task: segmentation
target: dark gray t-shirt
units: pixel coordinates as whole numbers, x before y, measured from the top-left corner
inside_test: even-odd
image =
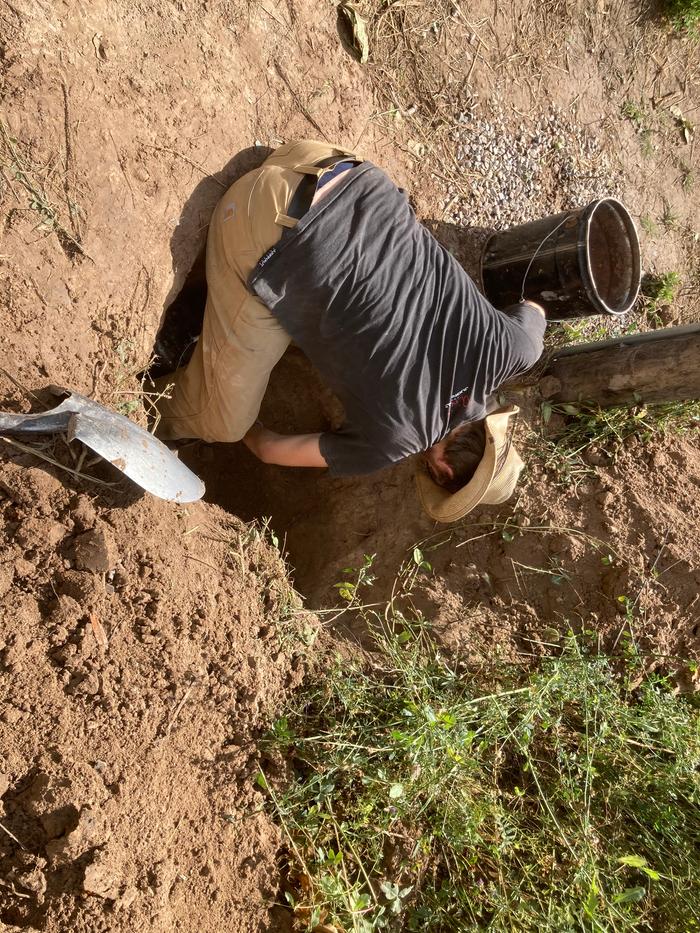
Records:
[[[312,206],[294,229],[286,231],[281,241],[264,255],[248,280],[250,289],[272,312],[341,399],[347,419],[340,431],[321,435],[320,450],[335,475],[368,473],[430,447],[459,423],[483,418],[488,397],[506,379],[530,368],[541,355],[545,322],[541,315],[528,306],[518,306],[507,314],[492,307],[452,255],[418,222],[404,193],[377,167],[367,161],[346,172],[334,189]]]

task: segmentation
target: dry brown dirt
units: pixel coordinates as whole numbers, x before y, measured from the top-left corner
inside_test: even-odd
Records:
[[[208,484],[206,502],[181,508],[140,495],[127,482],[54,439],[39,448],[45,459],[0,442],[0,929],[59,931],[275,931],[290,928],[290,916],[277,906],[279,830],[264,810],[256,781],[259,733],[303,678],[314,621],[302,613],[270,536],[243,523],[269,515],[309,608],[320,609],[337,601],[335,584],[372,554],[376,583],[360,592],[370,602],[391,596],[400,570],[401,605],[426,613],[446,646],[471,658],[537,656],[571,627],[592,629],[608,649],[636,640],[653,666],[672,671],[683,689],[693,689],[698,659],[700,460],[696,435],[627,443],[611,458],[595,454],[577,486],[536,455],[537,397],[523,396],[521,443],[528,451],[528,472],[518,497],[500,509],[480,509],[456,528],[438,529],[422,515],[413,495],[412,463],[358,481],[259,466],[240,446],[192,444],[180,453]],[[410,191],[418,214],[474,274],[491,204],[470,200],[479,180],[451,157],[451,122],[462,110],[486,119],[499,112],[500,134],[510,139],[558,106],[562,143],[542,171],[541,194],[522,208],[545,216],[566,206],[580,139],[596,138],[596,161],[586,185],[619,193],[641,223],[644,269],[683,275],[680,299],[660,315],[664,323],[698,321],[697,155],[669,108],[698,119],[698,47],[664,32],[645,10],[622,2],[451,3],[367,5],[373,54],[364,68],[350,57],[339,39],[334,6],[315,0],[151,0],[147,3],[0,0],[0,409],[29,410],[47,383],[69,386],[137,418],[146,402],[135,374],[146,364],[163,309],[177,296],[205,239],[209,216],[222,191],[277,143],[299,136],[325,137],[359,149]],[[290,350],[274,374],[262,418],[282,431],[316,429],[335,421],[335,406],[298,350]],[[330,627],[336,642],[364,634],[351,612]],[[626,102],[637,102],[644,115],[635,121],[621,113]],[[431,569],[419,568],[412,556],[418,543]],[[47,462],[46,456],[88,475],[81,478]],[[656,324],[638,313],[629,319],[642,329]],[[463,230],[463,215],[481,229]]]
[[[291,597],[281,557],[258,536],[214,507],[167,508],[149,497],[130,502],[122,495],[97,503],[21,456],[3,466],[0,478],[3,562],[0,571],[3,617],[0,733],[4,836],[0,859],[2,920],[21,929],[190,929],[205,916],[210,929],[223,929],[233,916],[238,930],[257,930],[264,923],[276,891],[275,862],[279,833],[260,808],[255,737],[270,711],[301,680],[301,661],[281,645],[278,625]]]

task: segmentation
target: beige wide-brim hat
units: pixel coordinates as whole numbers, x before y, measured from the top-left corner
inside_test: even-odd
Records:
[[[484,454],[470,481],[457,491],[453,493],[434,482],[426,470],[421,466],[415,476],[422,505],[427,514],[437,521],[445,523],[453,522],[463,517],[480,504],[500,504],[506,501],[513,492],[524,464],[511,442],[510,420],[519,410],[518,406],[512,405],[500,409],[485,418],[485,449]]]

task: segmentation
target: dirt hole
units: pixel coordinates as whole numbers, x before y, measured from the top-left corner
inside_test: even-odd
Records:
[[[241,444],[212,444],[194,442],[180,449],[180,457],[206,482],[206,498],[247,522],[269,520],[270,531],[279,541],[292,568],[297,589],[308,596],[319,598],[318,578],[321,568],[338,557],[337,529],[331,516],[336,512],[336,500],[344,499],[351,510],[357,481],[330,480],[322,470],[286,469],[262,464]],[[337,402],[328,391],[302,352],[292,345],[274,370],[261,410],[261,419],[270,427],[284,433],[326,430],[342,420]],[[175,359],[182,365],[191,357],[195,339],[201,330],[206,301],[205,252],[203,248],[194,262],[181,290],[166,310],[154,347],[156,363],[150,372],[154,377],[172,370]]]
[[[270,519],[270,529],[278,539],[291,566],[296,588],[314,605],[327,600],[345,568],[361,565],[365,553],[381,552],[382,559],[397,566],[417,531],[413,526],[420,515],[413,491],[412,466],[404,464],[368,477],[334,478],[322,470],[281,468],[262,464],[241,444],[206,444],[198,441],[181,449],[180,456],[206,483],[206,498],[246,521]],[[261,411],[261,418],[267,426],[284,433],[322,431],[333,425],[332,398],[301,351],[292,346],[274,370]],[[409,515],[413,521],[402,521]]]
[[[262,464],[241,444],[208,444],[197,442],[182,448],[179,456],[206,482],[206,498],[246,521],[268,519],[292,568],[296,588],[315,606],[328,601],[345,568],[362,566],[365,554],[377,554],[377,564],[386,567],[386,580],[380,576],[372,598],[390,595],[393,576],[415,543],[435,529],[420,510],[414,486],[412,460],[367,477],[333,478],[323,470],[281,468]],[[316,432],[340,426],[343,411],[300,349],[292,345],[273,371],[260,414],[266,426],[284,433]],[[185,322],[174,327],[180,338],[201,324],[206,298],[203,251],[194,263],[182,289],[165,314],[164,320]],[[480,250],[489,231],[466,230],[441,222],[427,222],[432,232],[462,263],[472,276],[478,275]]]

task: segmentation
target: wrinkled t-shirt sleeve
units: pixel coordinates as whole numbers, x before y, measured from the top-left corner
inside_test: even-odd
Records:
[[[395,461],[387,454],[365,440],[351,428],[346,425],[336,432],[321,433],[319,444],[321,453],[328,465],[330,473],[336,476],[359,475],[371,473],[386,467]]]
[[[504,311],[508,321],[508,330],[510,337],[510,344],[507,350],[510,357],[506,378],[522,374],[535,365],[543,351],[543,341],[546,325],[546,321],[543,315],[530,305],[526,303],[520,303],[509,308]]]

